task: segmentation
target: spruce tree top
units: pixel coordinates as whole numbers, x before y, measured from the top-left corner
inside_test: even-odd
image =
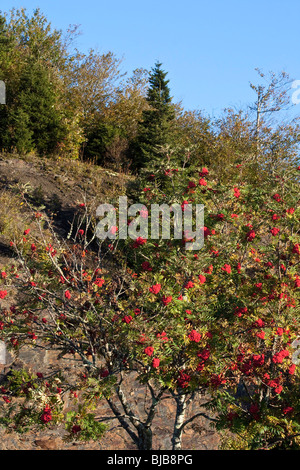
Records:
[[[147,95],[147,100],[151,106],[157,109],[157,110],[161,110],[167,106],[170,103],[172,99],[170,95],[170,90],[168,86],[169,80],[166,79],[167,72],[164,72],[161,68],[161,63],[157,62],[152,70],[150,74],[149,83],[150,84]]]

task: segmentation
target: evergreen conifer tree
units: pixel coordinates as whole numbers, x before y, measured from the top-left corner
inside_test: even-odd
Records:
[[[167,73],[162,70],[161,63],[157,62],[151,72],[149,80],[149,87],[146,98],[149,105],[148,109],[143,111],[142,119],[139,125],[139,129],[137,137],[130,150],[132,152],[133,164],[134,169],[151,166],[157,162],[162,161],[164,154],[163,149],[172,143],[172,122],[175,117],[175,112],[168,84],[169,80],[166,79]]]
[[[37,9],[31,18],[27,16],[24,9],[11,14],[11,18],[9,23],[0,14],[0,79],[6,83],[6,106],[0,106],[0,150],[12,151],[16,150],[22,154],[35,151],[40,155],[55,152],[68,136],[67,122],[68,116],[65,96],[66,92],[61,71],[66,61],[63,42],[59,31],[52,31],[47,19]]]
[[[20,82],[20,90],[18,102],[18,106],[29,116],[28,125],[28,130],[32,135],[34,147],[40,155],[55,151],[56,145],[64,138],[64,126],[62,121],[62,117],[58,110],[57,100],[58,101],[56,88],[49,79],[49,74],[46,68],[34,61],[30,61],[24,69]]]

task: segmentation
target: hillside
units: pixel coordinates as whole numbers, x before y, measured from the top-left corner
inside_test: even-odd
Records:
[[[27,209],[20,194],[25,191],[30,202],[42,207],[49,215],[53,214],[55,228],[58,234],[63,237],[67,234],[76,206],[85,199],[87,203],[96,199],[99,203],[108,201],[115,195],[123,194],[127,184],[132,177],[78,161],[69,161],[48,159],[44,160],[33,157],[23,159],[16,156],[2,155],[0,159],[0,201],[2,210],[0,216],[0,272],[13,260],[10,242],[13,233],[22,233],[26,224]],[[111,421],[107,432],[100,442],[78,443],[68,443],[63,440],[65,433],[62,426],[57,429],[40,432],[30,431],[20,435],[16,433],[8,434],[3,428],[0,432],[0,450],[59,449],[108,450],[135,449],[133,443],[115,421]],[[216,450],[219,443],[218,435],[211,429],[208,421],[200,417],[186,428],[183,438],[183,449]],[[8,355],[7,364],[2,370],[0,378],[2,382],[11,369],[23,367],[35,369],[38,363],[41,369],[55,368],[57,361],[54,353],[29,349],[22,350],[19,358]],[[159,409],[154,428],[154,449],[170,449],[170,433],[176,411],[172,400],[165,400]],[[128,394],[141,413],[147,401],[147,393],[145,388],[132,380]],[[108,407],[105,402],[97,411],[100,416],[112,415]],[[192,415],[198,411],[198,404],[194,403],[189,411]],[[72,366],[67,365],[68,372],[72,371]],[[2,304],[2,309],[7,305]]]

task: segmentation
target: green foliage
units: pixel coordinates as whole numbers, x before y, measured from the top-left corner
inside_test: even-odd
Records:
[[[1,392],[6,405],[1,417],[1,423],[7,427],[10,432],[24,433],[33,428],[43,426],[49,422],[51,425],[60,423],[62,416],[62,401],[57,391],[58,385],[61,381],[60,374],[50,377],[48,382],[43,380],[43,377],[24,369],[19,370],[11,370],[6,379],[6,381],[2,387]]]
[[[95,163],[103,166],[105,162],[106,155],[109,148],[112,143],[116,137],[120,137],[125,134],[123,134],[122,130],[104,121],[101,121],[94,124],[87,134],[87,141],[84,147],[83,155],[85,159],[91,160]]]
[[[11,109],[9,113],[5,109],[1,114],[1,126],[3,130],[1,137],[1,147],[7,150],[11,150],[16,149],[21,156],[25,154],[30,153],[34,148],[33,133],[30,127],[30,116],[21,108],[17,108],[15,109]]]
[[[49,153],[53,153],[57,145],[64,137],[64,128],[62,118],[57,111],[57,96],[53,87],[50,85],[48,72],[40,64],[29,62],[24,68],[19,79],[19,86],[17,95],[13,99],[13,104],[10,110],[7,121],[7,126],[10,139],[10,149],[15,148],[21,153],[25,153],[29,151],[35,150],[42,155]]]
[[[107,425],[97,421],[93,413],[88,413],[83,410],[81,406],[77,411],[68,412],[66,418],[65,424],[65,428],[69,434],[66,440],[77,440],[87,442],[92,440],[96,441],[102,438],[103,435],[107,429]]]
[[[0,126],[2,130],[0,144],[1,148],[11,151],[15,149],[22,154],[34,151],[41,155],[49,153],[54,153],[60,143],[66,139],[68,130],[66,126],[67,110],[63,105],[65,98],[65,91],[62,87],[62,81],[60,69],[65,65],[67,60],[60,32],[51,30],[51,26],[40,12],[36,10],[31,18],[27,17],[24,9],[19,11],[12,11],[10,21],[6,23],[6,54],[0,53],[0,66],[2,77],[7,86],[7,105],[5,109],[1,109]]]
[[[149,77],[149,86],[147,96],[147,101],[151,108],[143,111],[142,117],[136,138],[133,142],[131,149],[134,169],[139,169],[143,167],[153,167],[157,161],[159,162],[167,157],[163,153],[163,149],[170,145],[171,141],[171,125],[175,118],[175,112],[170,95],[170,91],[166,77],[167,73],[162,70],[160,63],[156,63]]]

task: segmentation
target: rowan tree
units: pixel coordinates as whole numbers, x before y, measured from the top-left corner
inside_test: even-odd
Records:
[[[24,397],[18,412],[18,429],[30,424],[50,425],[61,420],[67,423],[67,429],[73,437],[80,438],[80,432],[95,423],[94,438],[102,434],[103,429],[96,426],[106,420],[92,412],[98,400],[105,398],[113,413],[110,419],[117,419],[140,449],[151,449],[152,435],[156,411],[166,397],[173,397],[177,410],[171,437],[173,449],[181,449],[184,428],[200,415],[218,427],[243,436],[243,445],[238,438],[226,445],[250,449],[299,448],[298,390],[299,372],[294,359],[293,344],[299,333],[298,311],[299,307],[299,225],[298,168],[293,166],[283,175],[272,176],[262,167],[264,186],[247,183],[248,163],[236,166],[232,182],[220,183],[212,170],[204,167],[186,177],[185,168],[171,172],[168,177],[174,180],[173,193],[162,193],[152,177],[137,198],[148,208],[153,204],[181,204],[184,211],[188,202],[205,204],[204,248],[200,251],[186,250],[186,246],[195,235],[186,232],[183,239],[148,239],[138,236],[134,239],[118,240],[117,231],[112,229],[116,237],[102,242],[100,252],[95,252],[91,243],[96,241],[95,232],[84,217],[75,232],[75,245],[46,239],[39,244],[27,229],[16,247],[21,267],[3,268],[1,297],[7,300],[13,286],[26,294],[22,302],[2,311],[2,337],[13,351],[24,345],[59,351],[59,357],[77,359],[78,369],[74,381],[64,376],[62,368],[43,377],[30,375],[34,385],[15,390],[21,379],[18,374],[3,385],[6,417],[2,422],[10,423],[16,397]],[[151,398],[142,417],[127,397],[124,384],[132,379],[132,373],[140,383],[148,388]],[[64,418],[62,401],[66,393],[75,390],[80,397],[80,407]],[[187,407],[202,396],[207,398],[198,413],[186,418]],[[63,393],[58,396],[53,387],[58,381]],[[142,209],[138,223],[142,223],[147,213]],[[106,252],[112,255],[111,263],[105,263]],[[50,377],[52,386],[44,388]],[[34,399],[42,393],[43,401]]]

